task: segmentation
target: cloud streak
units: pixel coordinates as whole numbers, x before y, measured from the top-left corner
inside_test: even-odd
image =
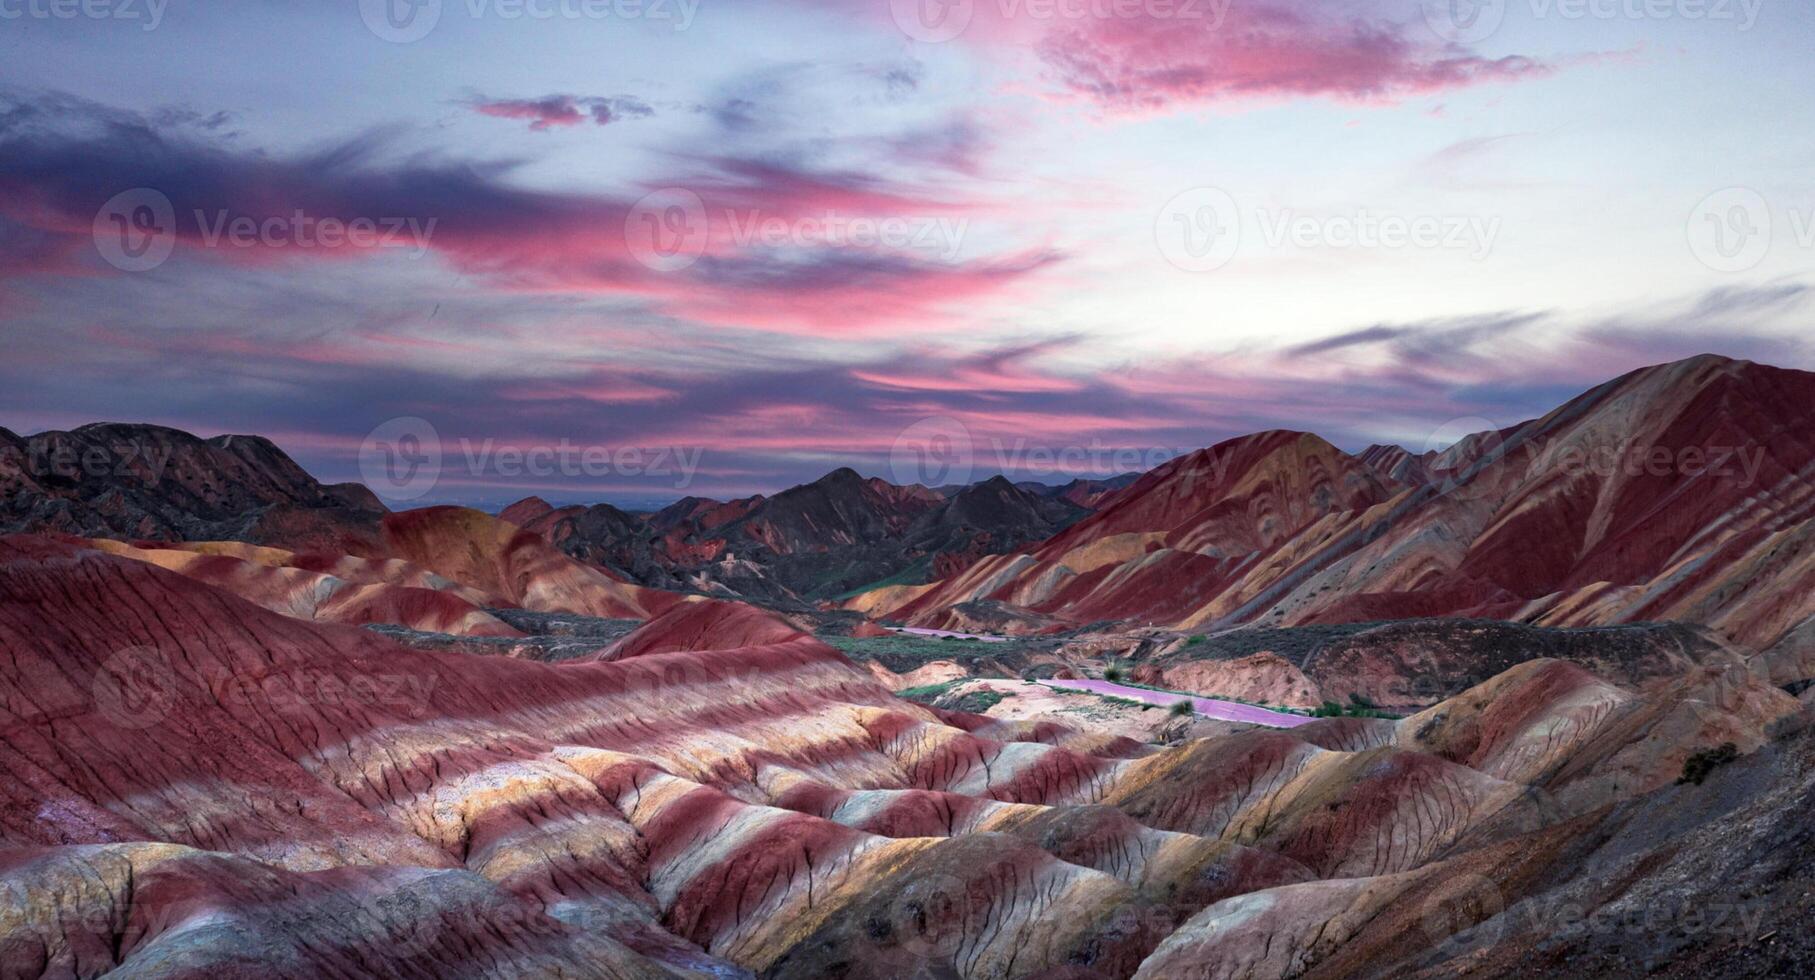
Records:
[[[1036,46],[1063,91],[1116,113],[1147,112],[1257,99],[1326,98],[1355,102],[1385,102],[1487,83],[1516,81],[1546,75],[1552,70],[1541,62],[1523,56],[1483,57],[1457,45],[1443,44],[1421,26],[1402,25],[1366,18],[1337,3],[1233,3],[1223,18],[1109,16],[1061,27],[1043,36]]]
[[[911,320],[923,328],[954,329],[964,322],[946,315],[960,303],[974,306],[1057,264],[1062,256],[1047,248],[972,255],[965,238],[971,219],[1003,213],[994,204],[854,170],[828,168],[785,156],[727,152],[697,156],[651,191],[689,203],[679,211],[637,194],[559,193],[519,185],[520,160],[484,160],[400,151],[396,134],[377,131],[288,156],[237,147],[201,132],[163,128],[152,120],[90,104],[61,101],[56,106],[20,101],[0,121],[0,234],[9,244],[8,272],[104,275],[88,246],[98,208],[125,189],[150,188],[171,201],[177,255],[184,261],[236,265],[358,257],[369,249],[353,244],[302,248],[294,238],[223,244],[219,232],[236,226],[285,229],[304,223],[364,221],[411,231],[409,243],[502,291],[621,295],[669,315],[769,331],[824,335],[880,329]],[[689,261],[671,266],[650,258],[671,245]],[[523,111],[543,122],[565,110],[538,103]]]
[[[528,121],[530,130],[544,132],[557,127],[575,126],[589,120],[600,127],[628,118],[644,118],[654,115],[654,108],[642,100],[628,96],[591,97],[557,94],[528,99],[494,99],[476,98],[466,103],[478,114],[496,118]]]

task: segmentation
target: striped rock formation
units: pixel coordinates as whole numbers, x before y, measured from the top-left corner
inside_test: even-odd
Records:
[[[938,628],[960,620],[967,605],[990,601],[1075,625],[1108,619],[1203,630],[1252,623],[1274,626],[1445,616],[1477,616],[1565,626],[1668,620],[1705,624],[1745,649],[1765,650],[1815,614],[1815,374],[1705,356],[1633,372],[1597,387],[1541,418],[1503,431],[1476,434],[1441,453],[1415,459],[1376,449],[1354,458],[1310,434],[1275,432],[1241,438],[1171,461],[1109,499],[1103,509],[1036,548],[987,558],[945,581],[857,596],[848,606],[873,617]]]
[[[1804,708],[1750,661],[1707,666],[1639,692],[1597,680],[1571,664],[1538,660],[1400,723],[1345,719],[1155,747],[1053,725],[941,713],[898,700],[831,648],[771,624],[723,648],[713,623],[755,629],[715,602],[681,603],[631,636],[635,657],[555,664],[408,649],[364,630],[277,614],[193,577],[58,539],[0,537],[0,913],[0,973],[9,976],[204,975],[1115,978],[1287,974],[1342,956],[1342,940],[1396,919],[1400,903],[1445,895],[1455,874],[1492,872],[1503,895],[1523,895],[1507,868],[1556,877],[1569,847],[1619,829],[1608,814],[1644,794],[1670,793],[1686,754],[1713,739],[1768,757]]]
[[[85,542],[98,550],[157,565],[233,593],[273,611],[304,619],[353,625],[376,623],[394,624],[425,631],[462,635],[509,637],[522,634],[483,610],[509,603],[400,560],[374,561],[347,556],[306,555],[232,542],[181,543],[165,547],[139,547],[105,539]]]

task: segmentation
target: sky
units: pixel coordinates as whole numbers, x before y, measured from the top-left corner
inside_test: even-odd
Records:
[[[1527,419],[1620,372],[1705,352],[1815,369],[1808,294],[1815,257],[1815,9],[1791,0],[297,0],[235,5],[174,0],[0,0],[0,426],[24,434],[110,420],[268,436],[324,481],[363,480],[398,507],[447,501],[494,506],[525,496],[634,505],[775,491],[843,465],[896,482],[962,482],[998,474],[1050,482],[1137,469],[1240,434],[1277,427],[1314,431],[1349,451],[1388,441],[1419,451]]]

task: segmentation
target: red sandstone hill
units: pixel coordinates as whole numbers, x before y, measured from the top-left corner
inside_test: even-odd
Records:
[[[383,519],[376,556],[398,558],[494,597],[504,605],[539,611],[558,611],[598,617],[644,619],[680,597],[625,582],[566,556],[540,536],[499,519],[468,508],[437,506],[390,514]]]
[[[1443,453],[1421,458],[1380,450],[1354,458],[1309,435],[1270,433],[1233,440],[1153,470],[1095,514],[1036,548],[991,558],[929,587],[857,597],[852,608],[925,626],[945,625],[959,605],[986,600],[1073,622],[1128,620],[1190,628],[1255,623],[1274,625],[1467,615],[1567,626],[1673,619],[1714,626],[1726,639],[1762,650],[1815,613],[1815,374],[1707,356],[1632,372],[1585,393],[1541,418],[1498,433],[1477,433]]]
[[[246,435],[204,439],[159,426],[104,424],[22,438],[0,429],[0,530],[28,530],[139,543],[113,549],[234,591],[257,603],[305,618],[350,623],[386,623],[433,631],[485,636],[515,636],[517,632],[484,612],[485,607],[513,607],[615,618],[646,618],[679,597],[624,583],[567,556],[518,526],[463,508],[429,508],[392,514],[362,485],[321,485],[268,440]]]
[[[1557,660],[1529,661],[1407,720],[1332,719],[1289,731],[1249,731],[1154,748],[1066,728],[946,716],[895,698],[835,651],[810,637],[762,630],[734,649],[683,647],[606,662],[547,663],[410,649],[363,630],[283,616],[158,566],[43,537],[5,536],[0,550],[0,976],[321,976],[828,977],[1088,978],[1480,973],[1506,977],[1577,955],[1615,961],[1622,938],[1646,947],[1664,968],[1766,950],[1777,973],[1807,967],[1807,856],[1815,766],[1804,706],[1747,662],[1705,665],[1634,691]],[[1618,916],[1635,896],[1665,922],[1659,936],[1562,929],[1532,908]],[[1684,908],[1754,907],[1744,929],[1674,940]],[[671,623],[736,610],[694,602]]]
[[[723,650],[785,642],[806,636],[805,632],[773,613],[747,604],[707,599],[697,599],[678,602],[599,654],[596,659],[611,660],[681,651]]]

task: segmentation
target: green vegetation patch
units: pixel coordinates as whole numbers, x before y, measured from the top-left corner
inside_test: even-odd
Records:
[[[983,689],[968,692],[952,697],[941,699],[935,706],[945,710],[982,714],[1007,698],[1014,696],[1012,692],[1004,692],[991,689]]]
[[[1001,643],[989,643],[963,638],[944,639],[903,634],[893,634],[883,637],[862,637],[819,635],[819,639],[838,649],[852,659],[860,662],[875,661],[898,673],[903,673],[929,662],[944,660],[962,663],[989,660],[1004,661],[1012,666],[1024,649],[1024,644],[1013,640]]]
[[[1310,712],[1312,717],[1357,717],[1399,720],[1405,716],[1388,712],[1380,708],[1368,699],[1358,694],[1352,694],[1347,705],[1326,699],[1321,705]]]
[[[956,688],[966,683],[970,679],[958,679],[942,683],[912,687],[896,692],[897,697],[917,703],[946,710],[980,714],[984,713],[1007,698],[1015,696],[1013,692],[1006,692],[985,688],[954,694]]]
[[[907,688],[896,692],[897,697],[918,703],[930,705],[938,698],[950,692],[960,681],[955,680],[937,684],[925,685]]]

